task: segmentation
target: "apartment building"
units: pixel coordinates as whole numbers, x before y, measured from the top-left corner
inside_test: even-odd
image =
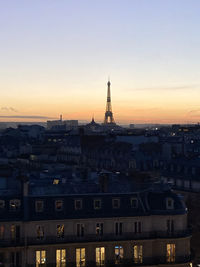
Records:
[[[168,186],[161,184],[149,185],[139,189],[130,184],[123,187],[124,181],[109,181],[105,178],[98,181],[78,181],[72,185],[70,182],[63,184],[55,181],[53,185],[45,184],[38,186],[25,181],[23,185],[23,192],[17,195],[0,194],[0,266],[8,267],[30,266],[41,267],[54,266],[59,267],[110,266],[133,266],[137,265],[146,266],[166,265],[186,267],[190,265],[190,240],[191,234],[187,224],[187,210],[180,196],[176,195]]]

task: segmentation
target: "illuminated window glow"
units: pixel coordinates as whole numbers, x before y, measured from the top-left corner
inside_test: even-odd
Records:
[[[97,247],[96,250],[96,266],[104,266],[105,262],[105,247]]]
[[[57,225],[57,237],[60,238],[64,238],[64,225]]]
[[[38,267],[45,266],[46,264],[46,251],[44,250],[40,250],[36,251],[36,267]]]
[[[57,249],[56,252],[56,267],[66,267],[66,250],[64,249]]]
[[[124,253],[123,248],[122,246],[115,246],[115,264],[118,264],[122,263]]]
[[[85,267],[86,263],[85,265],[86,262],[85,261],[85,248],[76,248],[76,267]]]
[[[143,249],[142,245],[135,245],[133,246],[134,258],[134,263],[142,263],[143,261]]]
[[[175,262],[175,244],[167,244],[167,248],[166,248],[167,250],[166,253],[167,251],[166,256],[166,261],[169,262]]]

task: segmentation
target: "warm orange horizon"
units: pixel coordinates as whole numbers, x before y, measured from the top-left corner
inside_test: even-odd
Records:
[[[11,4],[7,1],[2,1],[0,22],[3,26],[0,37],[1,49],[0,74],[0,121],[44,121],[58,118],[61,113],[64,119],[74,119],[90,121],[93,115],[97,122],[103,122],[106,104],[107,82],[109,75],[111,82],[111,91],[113,112],[116,123],[195,123],[200,121],[200,61],[199,44],[200,40],[199,29],[199,3],[195,2],[192,4],[184,0],[172,1],[144,1],[129,1],[125,4],[120,1],[108,1],[102,0],[97,3],[92,1],[83,1],[78,4],[73,1],[39,1],[21,1]]]

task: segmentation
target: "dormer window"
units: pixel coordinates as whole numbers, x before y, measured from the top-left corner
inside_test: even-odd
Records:
[[[39,200],[35,201],[35,211],[38,212],[43,212],[44,208],[44,201],[42,200]]]
[[[169,209],[174,209],[174,200],[171,198],[167,198],[166,201],[166,208]]]
[[[55,210],[58,211],[62,211],[63,207],[63,201],[61,200],[56,200],[55,203]]]
[[[132,208],[138,208],[138,199],[135,197],[134,197],[130,199],[131,207]]]
[[[101,200],[99,199],[95,199],[94,202],[94,209],[101,209]]]
[[[119,209],[120,207],[120,199],[116,198],[114,199],[112,199],[112,207],[115,209]]]
[[[17,199],[12,199],[14,200],[10,200],[10,210],[15,211],[20,209],[21,201]]]
[[[75,199],[74,203],[75,209],[75,210],[79,210],[82,209],[82,200],[80,199]]]

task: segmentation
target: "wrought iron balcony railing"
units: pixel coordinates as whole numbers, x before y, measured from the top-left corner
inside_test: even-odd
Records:
[[[190,228],[185,230],[169,232],[163,231],[155,231],[136,233],[130,232],[122,233],[121,235],[117,235],[113,233],[107,234],[106,232],[102,235],[90,234],[86,234],[86,233],[82,236],[70,235],[66,235],[62,237],[52,236],[53,235],[48,235],[38,238],[35,236],[22,237],[14,239],[1,239],[0,242],[0,247],[26,246],[34,245],[49,244],[53,244],[76,243],[93,242],[106,241],[116,241],[133,240],[156,239],[173,239],[190,236],[191,232]]]

